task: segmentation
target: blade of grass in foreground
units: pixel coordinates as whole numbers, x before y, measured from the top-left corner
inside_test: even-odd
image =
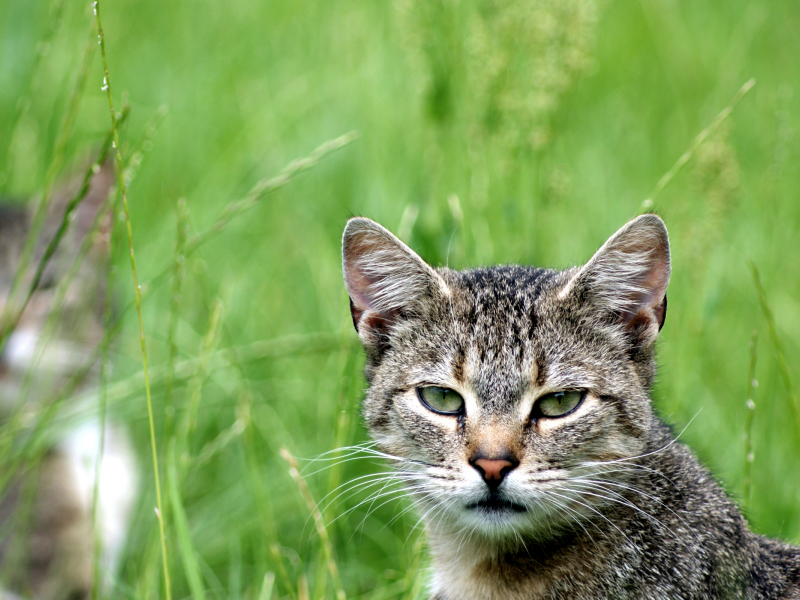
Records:
[[[179,459],[176,455],[176,449],[174,443],[169,453],[167,473],[167,483],[171,510],[177,536],[178,549],[192,596],[193,600],[205,600],[205,594],[202,578],[196,556],[196,551],[192,542],[187,518],[180,495],[179,486],[179,476],[176,464]]]
[[[746,509],[749,502],[751,486],[751,468],[754,460],[752,440],[752,424],[755,406],[754,399],[757,382],[755,378],[755,373],[757,358],[757,349],[758,331],[754,329],[750,343],[750,358],[748,374],[748,381],[746,405],[747,412],[745,419],[745,451],[744,474],[743,497],[743,504]]]
[[[287,448],[282,448],[280,452],[281,456],[290,466],[289,473],[296,483],[304,500],[310,511],[323,547],[327,565],[337,600],[345,600],[346,596],[342,587],[337,565],[334,560],[333,547],[322,516],[311,494],[305,481],[299,472],[297,461]]]
[[[776,357],[780,372],[790,400],[791,407],[794,413],[795,423],[800,434],[800,405],[794,389],[788,365],[786,361],[782,343],[778,335],[773,314],[760,278],[758,269],[754,262],[750,260],[749,265],[754,282],[758,295],[760,305],[766,319],[768,330],[776,351]]]
[[[117,171],[126,225],[139,327],[145,380],[145,387],[150,433],[157,504],[157,518],[159,525],[164,574],[166,600],[171,600],[171,587],[169,573],[167,548],[161,496],[153,412],[148,373],[146,346],[141,307],[141,295],[136,268],[131,221],[130,218],[117,129],[117,117],[114,111],[110,80],[105,49],[105,40],[101,22],[99,0],[95,0],[93,5],[98,30],[104,74],[104,88],[107,93],[113,135],[114,139],[113,146],[115,150]]]
[[[273,593],[272,594],[274,585],[275,577],[274,573],[270,572],[265,574],[261,590],[259,596],[259,600],[271,600]]]
[[[669,171],[659,180],[654,188],[642,204],[642,208],[651,210],[654,200],[669,183],[674,177],[689,161],[694,153],[703,143],[733,111],[735,107],[745,94],[750,91],[755,84],[755,79],[750,79],[744,84],[736,94],[728,106],[723,109],[717,116],[712,123],[698,134],[689,149],[680,157]]]

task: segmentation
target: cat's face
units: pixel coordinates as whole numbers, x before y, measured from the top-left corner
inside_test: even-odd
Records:
[[[544,538],[597,512],[600,505],[612,503],[626,483],[626,459],[642,453],[652,417],[648,393],[654,374],[652,346],[665,316],[669,262],[666,230],[659,218],[648,214],[626,225],[584,267],[561,272],[523,267],[500,267],[468,271],[434,270],[386,230],[367,219],[351,219],[344,235],[344,269],[354,322],[368,355],[367,375],[371,385],[363,409],[371,433],[382,451],[396,458],[397,475],[411,491],[424,519],[433,527],[499,540],[524,536]]]

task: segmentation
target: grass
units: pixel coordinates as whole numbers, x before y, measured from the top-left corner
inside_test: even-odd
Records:
[[[363,361],[350,321],[340,270],[339,238],[347,217],[362,213],[387,225],[432,263],[460,267],[508,261],[562,267],[584,261],[648,199],[669,226],[673,251],[670,311],[659,343],[661,373],[653,396],[658,410],[682,435],[743,505],[756,531],[800,542],[800,484],[794,459],[800,447],[794,388],[800,356],[800,247],[800,176],[797,172],[800,101],[799,41],[800,11],[793,0],[657,3],[538,2],[536,20],[503,19],[490,2],[464,1],[426,12],[422,2],[259,3],[248,0],[217,6],[123,1],[102,6],[108,91],[91,6],[71,3],[5,3],[0,11],[0,193],[10,198],[47,197],[59,179],[85,168],[109,132],[109,101],[131,108],[117,141],[141,290],[141,338],[123,221],[117,221],[113,236],[115,310],[108,385],[90,399],[108,398],[108,419],[127,423],[138,449],[144,489],[112,595],[134,598],[164,597],[163,572],[169,573],[174,598],[424,598],[425,546],[399,493],[362,506],[368,488],[309,512],[308,498],[321,499],[341,485],[386,467],[341,453],[335,467],[319,472],[302,460],[368,440],[358,417]],[[42,434],[28,438],[15,460],[46,450],[45,431],[60,425],[55,412],[40,419]],[[151,439],[164,480],[163,537],[159,532]],[[148,426],[141,342],[146,343],[154,423]],[[526,56],[514,54],[513,26],[526,30]],[[551,30],[527,29],[555,14]],[[756,365],[751,335],[763,330]],[[745,96],[736,93],[752,77],[757,83]],[[280,453],[284,447],[298,464],[289,468]],[[533,57],[550,56],[548,71]]]

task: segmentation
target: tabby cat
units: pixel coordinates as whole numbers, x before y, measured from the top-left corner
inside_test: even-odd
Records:
[[[561,271],[519,266],[502,266],[461,271],[431,267],[385,228],[363,217],[349,220],[343,235],[343,268],[353,321],[367,355],[366,374],[369,386],[362,411],[379,449],[393,459],[423,518],[433,562],[431,597],[436,600],[631,599],[800,599],[800,548],[756,535],[712,476],[654,413],[649,395],[656,371],[653,347],[666,315],[670,263],[667,231],[660,217],[647,213],[629,222],[607,241],[586,265]]]

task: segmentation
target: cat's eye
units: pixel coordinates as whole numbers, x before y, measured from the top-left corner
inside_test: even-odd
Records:
[[[534,406],[533,413],[534,417],[559,417],[564,416],[574,410],[581,402],[585,396],[586,391],[562,391],[545,395],[538,399]]]
[[[451,389],[437,386],[417,387],[417,394],[422,404],[431,411],[439,414],[454,415],[458,414],[464,409],[464,400],[458,393]]]

